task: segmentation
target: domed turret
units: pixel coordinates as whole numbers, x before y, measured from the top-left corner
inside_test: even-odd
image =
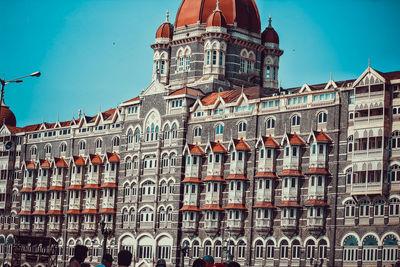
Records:
[[[12,126],[15,127],[16,125],[16,118],[14,114],[10,109],[8,106],[6,106],[4,102],[1,103],[0,112],[0,126],[2,126],[4,124],[8,126]]]
[[[217,0],[217,4],[216,8],[212,14],[211,14],[207,20],[207,32],[216,31],[220,32],[221,31],[227,32],[226,31],[226,29],[227,25],[226,20],[222,12],[219,7],[219,0]]]
[[[261,27],[259,12],[254,0],[221,0],[220,9],[224,15],[227,25],[234,26],[249,31],[249,32],[260,33]],[[186,27],[188,26],[208,23],[209,16],[214,13],[217,0],[183,0],[181,4],[176,17],[175,26],[177,29],[181,27]]]
[[[172,39],[174,26],[170,23],[169,22],[169,15],[168,10],[166,16],[166,21],[159,27],[156,33],[156,41],[159,40],[166,40],[168,41]]]
[[[267,28],[263,31],[262,36],[262,43],[272,43],[280,45],[279,44],[279,37],[277,33],[274,29],[271,24],[272,20],[270,16],[269,20],[269,24]]]

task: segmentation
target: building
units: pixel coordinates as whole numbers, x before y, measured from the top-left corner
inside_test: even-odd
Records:
[[[183,0],[173,26],[168,19],[157,30],[155,43],[151,46],[154,51],[152,82],[140,95],[112,109],[90,116],[83,114],[68,121],[16,127],[16,119],[10,109],[2,103],[0,116],[3,124],[0,130],[0,207],[1,213],[0,254],[5,254],[9,264],[13,235],[53,236],[58,242],[60,267],[69,261],[76,243],[90,247],[89,261],[94,264],[101,260],[103,239],[99,227],[100,220],[113,232],[106,248],[115,255],[120,248],[132,250],[137,266],[152,266],[157,259],[165,258],[169,266],[189,266],[196,257],[211,254],[219,261],[227,260],[226,248],[242,266],[310,266],[316,263],[326,266],[389,266],[399,260],[400,206],[400,71],[383,73],[368,66],[364,73],[352,80],[336,81],[284,89],[278,85],[279,59],[283,52],[279,47],[279,38],[269,18],[269,26],[262,31],[258,10],[254,0]],[[34,262],[27,262],[25,266],[41,266]]]

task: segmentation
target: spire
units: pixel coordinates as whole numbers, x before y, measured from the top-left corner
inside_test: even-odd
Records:
[[[169,23],[169,11],[167,8],[166,15],[166,22]]]
[[[272,18],[270,14],[269,17],[269,23],[268,27],[271,28],[272,26]]]
[[[219,4],[220,6],[220,1],[218,0],[217,0],[216,7],[215,11],[220,11],[220,7]]]
[[[369,57],[368,62],[368,66],[370,69],[371,65],[371,59]]]

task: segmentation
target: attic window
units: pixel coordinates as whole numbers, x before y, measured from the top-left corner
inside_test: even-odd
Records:
[[[136,114],[138,111],[138,106],[136,105],[134,106],[128,107],[128,111],[127,109],[128,114]]]
[[[171,101],[171,107],[174,108],[182,107],[183,103],[183,100],[181,99],[179,100],[175,100]]]
[[[308,99],[308,96],[298,96],[300,97],[296,97],[288,98],[288,105],[296,105],[300,104],[307,103]]]

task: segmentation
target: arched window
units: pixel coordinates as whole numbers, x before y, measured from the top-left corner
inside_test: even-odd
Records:
[[[266,129],[274,129],[275,127],[275,119],[273,118],[269,118],[266,122]]]
[[[128,209],[124,209],[122,213],[122,226],[123,228],[127,228],[129,221],[129,214],[127,210]]]
[[[391,142],[391,147],[394,149],[400,148],[400,131],[395,131],[392,133]]]
[[[197,128],[194,128],[193,135],[195,137],[201,137],[202,131],[203,130],[199,127],[195,127]]]
[[[320,112],[318,115],[318,123],[326,123],[327,121],[327,113],[323,112]]]
[[[140,130],[138,127],[135,131],[134,137],[135,141],[135,143],[139,143],[140,141]]]
[[[147,127],[146,130],[146,141],[149,141],[150,139],[150,127]]]
[[[309,259],[313,259],[314,257],[315,246],[315,242],[312,240],[308,240],[306,244],[306,258]]]
[[[346,171],[346,183],[347,185],[351,185],[352,183],[352,174],[353,176],[352,168],[348,168]]]
[[[198,258],[199,256],[199,252],[200,246],[199,241],[195,240],[193,243],[192,248],[193,253],[192,257],[194,258]]]
[[[366,237],[365,238],[363,242],[363,249],[362,260],[368,262],[375,262],[377,261],[378,247],[378,243],[375,237],[371,235],[370,235]]]
[[[295,259],[299,259],[300,257],[300,243],[297,239],[292,242],[292,258]]]
[[[170,126],[167,124],[164,129],[164,140],[169,140],[170,138]]]
[[[393,182],[397,182],[395,181],[399,182],[400,180],[400,166],[396,164],[392,166],[391,167],[391,181]]]
[[[132,129],[129,129],[127,136],[127,141],[128,145],[133,143],[134,139],[133,137],[133,133]]]
[[[37,148],[36,147],[32,147],[30,151],[32,153],[29,153],[33,156],[37,154]]]
[[[222,135],[224,130],[224,126],[222,124],[218,124],[216,127],[216,135]]]
[[[159,222],[165,222],[165,210],[162,206],[159,211]]]
[[[239,134],[241,132],[246,132],[247,128],[247,126],[246,122],[240,122],[238,126],[238,130]]]
[[[399,216],[400,214],[400,199],[395,197],[394,197],[389,200],[389,216]]]
[[[353,135],[352,135],[348,137],[348,153],[351,153],[353,150],[354,141],[353,140]]]
[[[81,142],[80,140],[79,147],[80,150],[85,150],[86,146],[86,143],[83,139]]]
[[[285,259],[289,258],[288,257],[288,251],[289,245],[287,240],[282,240],[280,246],[280,258]]]
[[[255,56],[253,52],[250,52],[249,54],[249,58],[247,62],[247,73],[250,74],[254,72],[255,58]]]
[[[120,141],[119,137],[115,137],[112,142],[113,146],[114,147],[118,147],[120,143]]]
[[[178,137],[178,128],[176,124],[173,124],[172,129],[172,139],[177,139]]]
[[[95,143],[96,150],[97,149],[102,148],[102,140],[101,139],[97,139]]]
[[[360,217],[369,217],[370,202],[367,200],[361,200],[360,203],[359,213]]]
[[[271,67],[269,66],[267,66],[266,71],[266,79],[269,79],[267,80],[271,79]]]
[[[274,257],[274,251],[275,245],[273,241],[272,240],[268,240],[267,243],[266,254],[266,258],[269,259],[273,259]]]
[[[131,208],[129,212],[129,220],[131,225],[135,223],[135,209],[133,208]]]
[[[358,244],[358,240],[353,236],[348,236],[344,241],[343,247],[344,245],[343,256],[343,261],[348,262],[356,262],[357,260]]]
[[[300,121],[301,119],[299,115],[294,115],[291,119],[291,125],[294,126],[300,126]]]
[[[63,143],[60,145],[60,152],[66,152],[67,148],[67,144]]]
[[[123,198],[124,202],[128,201],[130,196],[130,187],[127,183],[124,187],[124,193]]]
[[[382,216],[384,215],[384,211],[385,201],[381,199],[374,202],[374,216]]]
[[[238,258],[242,258],[242,259],[246,257],[246,243],[242,240],[241,239],[238,243]]]
[[[258,259],[262,259],[263,257],[263,247],[264,249],[263,242],[260,240],[258,240],[255,245],[255,258]]]
[[[346,201],[344,205],[345,205],[345,217],[347,218],[351,218],[355,217],[355,209],[356,205],[354,201],[353,200],[350,200]]]
[[[215,243],[214,257],[217,258],[223,257],[222,256],[222,244],[220,240],[217,240]]]
[[[211,241],[207,240],[204,245],[204,255],[212,255],[212,246]]]
[[[173,217],[173,211],[171,207],[168,207],[167,210],[167,221],[170,222],[172,221]]]
[[[148,208],[143,208],[140,212],[140,222],[152,222],[154,219],[154,214],[152,209]]]
[[[45,150],[46,154],[50,154],[51,152],[51,146],[52,145],[48,144],[45,146]]]
[[[383,243],[382,258],[383,262],[393,262],[393,263],[397,262],[398,258],[398,242],[397,238],[393,235],[388,235],[383,239]]]
[[[326,240],[323,239],[319,241],[318,248],[318,259],[327,259],[327,248],[328,248]]]

